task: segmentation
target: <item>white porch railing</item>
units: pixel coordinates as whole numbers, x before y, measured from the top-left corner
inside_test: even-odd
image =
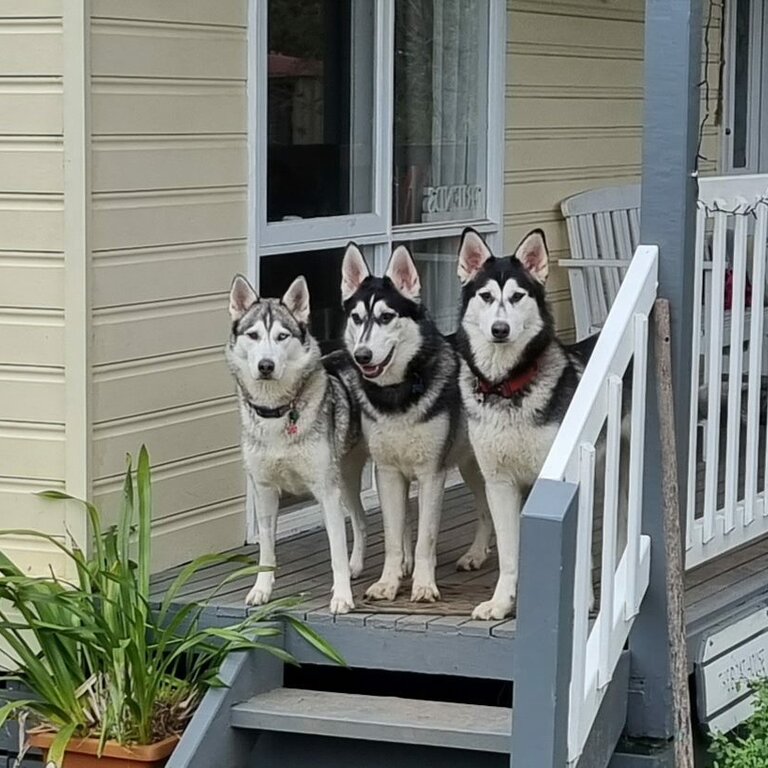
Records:
[[[543,468],[539,478],[579,484],[579,498],[574,595],[574,620],[568,732],[568,761],[572,765],[581,754],[649,583],[650,539],[641,533],[643,466],[649,315],[657,294],[658,247],[640,245],[635,254],[584,374]],[[592,574],[592,536],[595,505],[603,495],[602,553],[599,608],[594,625],[589,626]],[[623,411],[623,381],[631,363],[631,412]],[[626,547],[619,553],[619,526],[626,513]],[[628,467],[628,487],[622,487],[622,452],[628,449],[623,467]],[[603,493],[596,493],[596,472],[604,472]],[[624,438],[628,420],[630,428],[629,439]]]
[[[765,415],[763,376],[768,325],[765,288],[768,229],[768,175],[700,178],[693,282],[698,311],[694,312],[692,335],[693,368],[690,407],[687,484],[686,567],[692,567],[768,533],[768,508],[766,486],[768,463],[762,421]],[[726,294],[730,295],[730,306],[726,306]],[[746,289],[750,280],[751,298]]]

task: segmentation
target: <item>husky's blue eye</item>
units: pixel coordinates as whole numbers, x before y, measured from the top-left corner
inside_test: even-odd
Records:
[[[256,331],[250,331],[246,333],[246,334],[249,338],[255,341],[259,341],[259,333]]]
[[[483,301],[488,304],[492,303],[494,299],[492,293],[489,291],[485,291],[478,294]]]
[[[394,320],[396,316],[395,313],[390,312],[386,312],[379,315],[379,320],[380,324],[384,325],[388,324]]]
[[[277,335],[276,340],[279,342],[286,340],[288,338],[290,334],[286,332],[282,332]]]
[[[363,321],[361,316],[360,315],[356,313],[352,313],[351,316],[352,321],[357,325],[361,325]]]
[[[514,292],[509,299],[510,304],[515,304],[525,297],[527,293],[519,291]]]

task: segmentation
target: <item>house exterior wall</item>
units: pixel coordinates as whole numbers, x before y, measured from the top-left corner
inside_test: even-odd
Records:
[[[504,242],[508,251],[533,227],[543,227],[555,263],[550,274],[549,291],[559,332],[567,339],[575,335],[567,271],[556,266],[556,260],[570,258],[566,226],[560,214],[560,202],[569,196],[590,188],[636,182],[640,180],[643,113],[644,1],[635,0],[508,0],[507,45],[505,193]],[[710,25],[710,104],[713,109],[717,99],[717,55],[719,51],[719,7]],[[705,132],[703,171],[714,172],[719,162],[719,130],[710,122]]]
[[[65,444],[64,267],[63,80],[62,0],[0,0],[0,169],[0,517],[2,527],[36,529],[56,535],[64,535],[66,508],[36,499],[32,492],[46,488],[63,488],[67,470]],[[40,570],[50,563],[61,564],[54,547],[36,540],[8,536],[1,541],[2,550],[31,569]]]
[[[131,0],[93,0],[91,7],[91,168],[92,202],[90,244],[92,251],[92,470],[94,498],[105,508],[115,510],[127,451],[135,455],[143,442],[149,447],[154,469],[155,533],[155,569],[183,561],[195,555],[243,544],[245,483],[238,450],[239,429],[231,382],[222,353],[228,327],[227,294],[233,272],[246,270],[247,185],[246,0]]]

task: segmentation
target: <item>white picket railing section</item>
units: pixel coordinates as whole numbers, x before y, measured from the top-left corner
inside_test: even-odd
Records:
[[[574,592],[574,630],[568,742],[569,764],[573,764],[580,756],[648,585],[650,560],[650,540],[641,531],[649,315],[656,297],[658,256],[657,246],[638,246],[580,383],[539,477],[575,483],[579,486],[578,532]],[[604,469],[602,547],[599,610],[591,630],[589,624],[592,575],[592,540],[594,508],[600,494],[596,492],[596,472]],[[624,437],[628,414],[622,412],[623,380],[632,361],[631,410],[628,415],[630,434],[627,441]],[[628,448],[628,488],[621,487],[621,453]],[[621,514],[626,515],[626,548],[619,554],[618,533]]]
[[[687,478],[686,567],[690,568],[768,533],[768,512],[766,480],[768,467],[763,422],[765,415],[763,375],[767,327],[765,286],[768,231],[768,175],[701,178],[699,186],[694,272],[694,297],[698,297],[693,319],[692,342],[693,360]],[[747,280],[751,282],[751,299],[748,299]],[[726,307],[726,293],[730,293],[731,305]],[[730,274],[730,291],[725,284]]]

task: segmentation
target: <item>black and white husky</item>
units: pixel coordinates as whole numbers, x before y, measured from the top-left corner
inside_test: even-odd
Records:
[[[524,499],[538,475],[577,386],[595,339],[569,347],[557,340],[552,314],[544,291],[549,269],[548,251],[542,230],[529,232],[511,257],[495,259],[481,235],[469,228],[463,234],[459,252],[458,275],[463,286],[461,320],[457,343],[462,360],[460,386],[467,415],[470,439],[485,480],[487,497],[496,534],[500,573],[493,597],[475,608],[473,619],[501,619],[513,611],[517,592],[520,513]]]
[[[246,469],[253,488],[259,537],[259,557],[261,566],[275,566],[275,534],[280,492],[312,493],[322,507],[329,540],[333,574],[331,613],[346,613],[354,608],[350,580],[362,571],[365,545],[365,517],[360,501],[360,478],[366,456],[360,428],[359,410],[338,373],[351,364],[344,352],[321,358],[318,344],[309,332],[309,292],[304,277],[297,278],[281,299],[260,299],[244,277],[237,275],[232,284],[229,307],[233,325],[226,353],[238,390],[242,428],[242,448]],[[274,584],[274,570],[261,571],[245,603],[256,605],[269,602]],[[354,539],[352,558],[348,562],[345,511],[351,514]]]
[[[385,560],[381,578],[366,591],[370,599],[394,600],[403,577],[413,568],[411,601],[434,601],[441,597],[435,580],[436,546],[447,470],[456,465],[475,494],[479,522],[473,543],[456,565],[465,570],[479,568],[487,556],[492,530],[480,474],[471,454],[458,386],[459,361],[454,349],[439,332],[420,300],[420,279],[408,249],[400,245],[392,255],[384,277],[372,276],[359,249],[350,243],[343,259],[341,293],[347,320],[344,342],[363,376],[350,380],[362,412],[362,427],[370,455],[374,462],[385,531]],[[411,539],[406,523],[408,489],[412,480],[418,480],[418,528],[415,558],[411,555]]]

